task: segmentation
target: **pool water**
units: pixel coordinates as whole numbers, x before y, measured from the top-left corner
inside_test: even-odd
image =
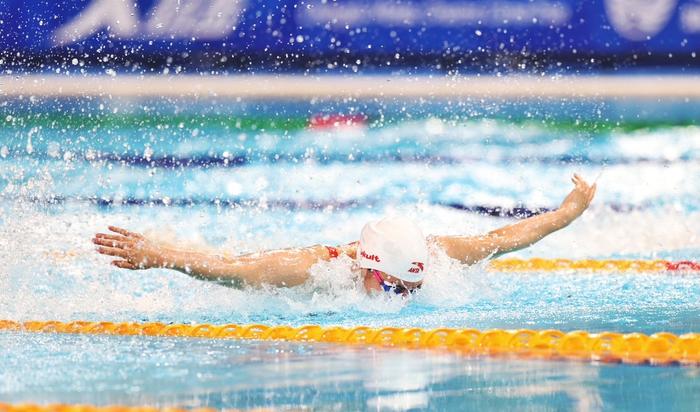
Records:
[[[0,319],[136,321],[396,326],[555,329],[655,333],[700,331],[700,284],[693,275],[552,273],[510,274],[487,272],[482,264],[464,268],[436,251],[424,289],[411,299],[365,295],[352,276],[347,259],[317,264],[307,285],[288,289],[228,289],[165,270],[127,271],[116,269],[92,250],[91,236],[112,223],[164,240],[236,254],[264,249],[354,241],[363,223],[394,212],[414,217],[427,234],[477,234],[513,222],[513,218],[470,212],[492,208],[555,208],[571,188],[570,175],[577,171],[590,180],[598,178],[599,192],[589,211],[567,228],[512,256],[566,258],[700,259],[700,129],[696,101],[391,101],[288,101],[45,99],[33,98],[2,102],[0,138],[0,291]],[[1,332],[0,401],[73,402],[226,407],[314,407],[324,409],[445,409],[467,404],[476,409],[620,409],[697,405],[698,381],[695,369],[465,358],[453,354],[284,343],[23,334]],[[323,113],[364,114],[365,125],[324,129],[307,129],[308,119]]]
[[[319,344],[307,345],[296,343],[101,336],[2,334],[0,342],[10,355],[3,360],[7,368],[0,386],[3,401],[19,402],[28,401],[65,402],[193,407],[204,405],[217,408],[253,408],[268,407],[293,409],[301,405],[320,410],[504,410],[581,410],[694,409],[698,401],[698,373],[694,368],[603,365],[571,362],[477,359],[446,353]]]

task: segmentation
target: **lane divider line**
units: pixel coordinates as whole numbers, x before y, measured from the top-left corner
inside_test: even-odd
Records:
[[[606,259],[598,260],[591,259],[581,260],[532,258],[528,259],[512,258],[499,258],[488,262],[486,269],[491,272],[512,273],[545,272],[570,272],[574,271],[588,273],[621,274],[639,273],[651,274],[700,275],[700,262],[693,261],[641,260]],[[56,251],[48,252],[44,255],[53,259],[74,258],[82,255],[79,251],[71,250],[67,251]]]
[[[568,271],[574,270],[594,272],[623,272],[664,273],[668,272],[691,273],[700,273],[700,262],[688,261],[644,260],[624,260],[620,259],[590,260],[551,259],[533,258],[529,259],[507,258],[492,260],[489,264],[489,270],[499,272]]]
[[[591,333],[584,331],[563,332],[558,330],[488,330],[441,328],[434,329],[385,327],[375,328],[364,326],[349,328],[330,326],[308,325],[297,327],[285,325],[271,326],[259,324],[242,325],[178,324],[120,322],[56,321],[29,321],[21,323],[9,320],[0,320],[0,330],[46,333],[139,336],[185,337],[216,339],[238,339],[304,342],[318,342],[357,345],[369,345],[410,349],[440,349],[471,356],[488,356],[635,364],[664,365],[674,364],[700,366],[700,333],[690,333],[678,336],[667,332],[656,333],[652,335],[633,333],[624,334],[612,332]]]
[[[350,209],[373,206],[383,203],[379,199],[367,198],[357,198],[340,201],[331,199],[320,199],[296,200],[288,198],[266,199],[262,202],[259,198],[243,197],[200,197],[196,196],[184,197],[150,197],[80,196],[68,195],[36,196],[30,197],[19,195],[0,195],[0,201],[17,202],[17,201],[28,202],[44,206],[54,206],[73,203],[80,203],[100,207],[177,207],[210,206],[233,208],[241,207],[246,208],[264,207],[291,210],[324,210],[328,208],[335,210]],[[522,219],[555,210],[556,208],[541,206],[534,207],[528,206],[505,207],[479,204],[464,204],[456,202],[430,201],[431,205],[443,207],[484,216]],[[626,213],[648,209],[654,206],[647,204],[603,203],[597,207],[617,213]]]

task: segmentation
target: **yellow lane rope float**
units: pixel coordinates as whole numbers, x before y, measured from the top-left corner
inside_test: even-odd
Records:
[[[664,273],[668,272],[683,273],[700,273],[700,262],[686,261],[679,261],[675,262],[663,260],[580,260],[558,259],[545,259],[539,258],[525,259],[510,258],[490,261],[489,270],[500,272],[558,271],[576,270],[594,272],[642,272],[649,273],[653,272]]]
[[[500,258],[489,262],[488,269],[495,272],[534,272],[569,271],[573,270],[591,272],[603,272],[612,273],[616,272],[631,273],[669,273],[686,274],[695,273],[700,274],[700,262],[686,260],[682,261],[614,259],[587,259],[583,260],[534,258],[525,259],[515,258]],[[81,254],[76,251],[52,252],[47,256],[60,260],[68,258],[75,258]]]
[[[591,333],[583,331],[564,332],[556,330],[488,330],[441,328],[433,329],[385,327],[375,328],[363,326],[350,328],[309,325],[301,327],[229,324],[225,325],[195,324],[131,323],[73,321],[69,322],[49,321],[29,321],[22,323],[0,319],[0,330],[9,330],[44,333],[96,334],[117,335],[134,335],[228,339],[278,340],[300,342],[319,342],[364,345],[413,349],[441,349],[474,356],[495,356],[565,360],[574,360],[637,364],[665,365],[669,364],[700,365],[700,334],[693,333],[678,335],[664,332],[651,335],[636,333],[623,334],[611,332]]]
[[[38,405],[36,404],[16,404],[0,403],[0,412],[214,412],[216,409],[206,408],[187,409],[173,408],[161,408],[142,406],[123,406],[119,405],[107,406],[79,405],[63,404]]]

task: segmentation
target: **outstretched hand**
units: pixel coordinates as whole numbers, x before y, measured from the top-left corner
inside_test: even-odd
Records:
[[[159,254],[158,249],[153,243],[140,234],[128,231],[128,230],[113,226],[107,226],[112,233],[97,233],[91,241],[98,246],[96,249],[98,253],[119,258],[110,262],[115,266],[121,268],[134,270],[151,268],[159,266],[158,259]]]
[[[580,216],[589,206],[595,194],[597,188],[596,184],[590,185],[577,174],[573,174],[572,181],[575,186],[574,188],[564,200],[560,206],[559,210],[566,214],[569,219],[573,220]]]

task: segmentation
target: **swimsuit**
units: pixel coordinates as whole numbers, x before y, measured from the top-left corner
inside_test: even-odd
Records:
[[[331,259],[338,258],[340,253],[338,249],[338,248],[330,246],[324,246],[327,248],[329,255]]]

